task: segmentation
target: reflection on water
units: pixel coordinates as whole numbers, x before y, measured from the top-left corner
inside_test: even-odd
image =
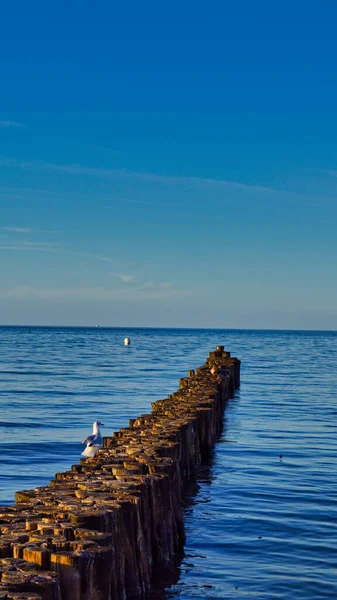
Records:
[[[188,569],[194,569],[193,558],[203,559],[207,557],[194,554],[189,554],[184,551],[182,556],[177,556],[175,564],[171,565],[164,575],[161,574],[160,580],[154,582],[152,591],[149,596],[149,600],[166,600],[174,597],[178,595],[179,591],[175,586],[180,581],[182,570],[182,560],[184,565],[184,571],[188,573]],[[209,499],[206,493],[207,486],[211,485],[213,478],[212,466],[213,458],[211,458],[208,465],[201,465],[198,469],[195,479],[190,482],[186,487],[184,493],[184,512],[185,520],[189,518],[193,518],[193,512],[195,505],[202,503],[208,503]]]
[[[337,449],[337,334],[332,332],[299,332],[131,329],[0,328],[0,432],[3,443],[0,458],[0,502],[12,502],[15,490],[47,483],[55,471],[64,470],[79,459],[82,440],[96,418],[105,421],[107,434],[128,424],[128,419],[150,409],[150,403],[176,390],[179,380],[188,370],[203,363],[209,350],[221,343],[242,360],[241,389],[227,405],[223,434],[215,449],[213,464],[199,471],[197,484],[187,497],[185,509],[187,536],[184,557],[167,579],[165,592],[159,590],[152,600],[175,598],[182,600],[208,599],[315,600],[337,597],[336,453]],[[126,335],[132,339],[132,346],[123,346]]]

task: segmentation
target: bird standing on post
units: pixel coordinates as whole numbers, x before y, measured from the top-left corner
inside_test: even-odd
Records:
[[[100,427],[105,425],[99,421],[95,421],[93,424],[93,434],[87,437],[82,443],[87,443],[86,447],[82,453],[82,456],[85,456],[87,458],[93,458],[96,453],[103,445],[103,439],[100,431]]]

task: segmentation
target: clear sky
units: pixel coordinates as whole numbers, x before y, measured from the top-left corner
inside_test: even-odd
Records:
[[[11,1],[3,4],[0,27],[0,324],[12,324],[337,329],[337,213],[336,194],[337,172],[337,4],[332,0],[129,1]]]

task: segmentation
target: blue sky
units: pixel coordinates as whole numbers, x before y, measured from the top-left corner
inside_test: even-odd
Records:
[[[0,28],[1,93],[0,109],[0,324],[20,324],[337,329],[336,225],[337,135],[336,3],[330,1],[237,1],[99,2],[12,2],[3,7]]]

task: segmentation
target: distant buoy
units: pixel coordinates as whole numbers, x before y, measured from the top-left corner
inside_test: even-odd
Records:
[[[125,346],[126,345],[130,345],[131,341],[130,338],[126,337],[124,341]]]

